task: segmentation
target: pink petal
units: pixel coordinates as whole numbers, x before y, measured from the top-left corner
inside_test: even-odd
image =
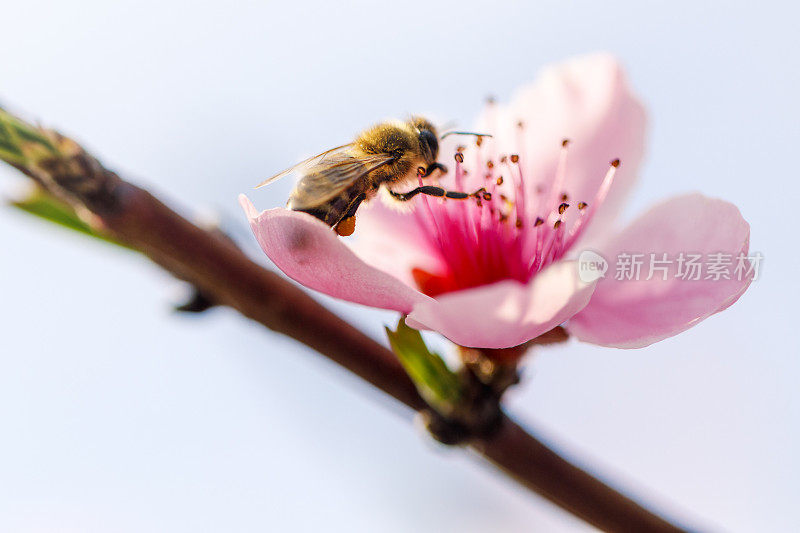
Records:
[[[239,200],[249,219],[253,232],[266,255],[290,278],[307,287],[341,299],[373,307],[408,312],[417,304],[427,302],[430,298],[404,284],[396,278],[368,265],[356,256],[328,226],[310,215],[281,208],[272,209],[259,213],[245,195],[240,195]]]
[[[418,303],[407,319],[407,323],[412,327],[437,331],[452,341],[463,346],[486,348],[506,348],[519,345],[559,325],[579,311],[588,303],[594,288],[594,283],[585,283],[579,280],[574,262],[560,262],[549,267],[536,276],[526,285],[513,280],[508,280],[471,289],[440,295],[436,300]]]
[[[412,275],[412,270],[418,268],[431,272],[443,272],[446,268],[439,249],[432,245],[432,240],[424,234],[413,212],[409,211],[400,212],[385,205],[377,198],[363,205],[358,210],[355,240],[348,243],[352,250],[366,263],[378,269],[391,274],[411,287],[416,287]],[[416,209],[423,208],[417,204]]]
[[[569,322],[568,330],[583,341],[621,348],[643,347],[681,332],[733,304],[750,285],[752,274],[738,281],[734,273],[737,255],[748,252],[749,226],[735,206],[727,202],[697,194],[690,194],[671,199],[656,206],[632,223],[606,246],[601,253],[610,265],[605,279],[599,281],[589,304]],[[676,278],[677,264],[673,263],[669,268],[666,281],[662,281],[662,274],[658,271],[648,282],[650,253],[656,253],[657,259],[662,259],[662,254],[667,253],[667,260],[674,260],[681,253],[703,254],[704,266],[701,279],[696,281]],[[619,281],[615,279],[617,257],[620,252],[645,254],[641,280]],[[731,253],[730,280],[706,280],[707,254]]]
[[[478,131],[488,130],[494,133],[499,152],[519,153],[526,177],[526,187],[529,197],[528,205],[535,204],[536,182],[547,190],[555,175],[561,140],[570,139],[564,190],[573,202],[591,202],[604,177],[610,161],[619,158],[622,163],[602,207],[597,213],[584,238],[589,240],[605,232],[634,185],[643,155],[646,119],[643,106],[630,88],[622,68],[612,56],[605,54],[593,54],[546,67],[542,71],[536,82],[521,89],[507,106],[497,104],[489,106],[476,127]],[[524,124],[522,135],[516,125],[520,121]]]

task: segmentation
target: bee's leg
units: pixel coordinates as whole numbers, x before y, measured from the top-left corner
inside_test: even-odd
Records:
[[[433,163],[426,168],[419,176],[423,178],[430,176],[434,171],[439,170],[445,175],[448,171],[446,166],[440,163]]]
[[[356,212],[360,205],[360,203],[366,199],[366,194],[362,193],[354,198],[349,205],[342,218],[343,219],[355,216]]]
[[[443,197],[453,199],[467,199],[472,197],[476,198],[486,194],[485,188],[482,188],[472,193],[468,193],[455,191],[449,191],[437,186],[421,186],[404,193],[399,193],[389,190],[392,197],[399,201],[408,201],[418,194],[423,194],[436,197]]]
[[[366,197],[365,193],[361,193],[352,200],[344,214],[334,226],[335,229],[340,236],[351,236],[355,229],[355,215],[360,204]]]

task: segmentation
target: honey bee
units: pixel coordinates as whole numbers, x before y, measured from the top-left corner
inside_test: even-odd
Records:
[[[438,171],[446,173],[448,168],[437,162],[439,143],[435,126],[423,117],[412,117],[406,121],[388,121],[372,126],[358,135],[353,142],[328,150],[301,162],[273,176],[259,184],[257,189],[289,174],[297,174],[299,179],[287,202],[287,208],[310,214],[332,227],[342,236],[352,235],[355,228],[355,214],[361,203],[372,199],[383,185],[395,201],[405,202],[420,194],[457,199],[465,199],[476,195],[462,192],[449,191],[437,186],[421,185],[407,192],[398,192],[397,187],[407,186]],[[483,135],[467,132],[450,132],[442,137],[450,134]]]

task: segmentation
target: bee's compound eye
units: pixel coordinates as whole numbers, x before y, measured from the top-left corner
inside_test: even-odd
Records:
[[[434,162],[438,155],[438,140],[434,134],[429,130],[425,129],[420,131],[419,138],[420,145],[423,152],[423,155],[428,162]]]

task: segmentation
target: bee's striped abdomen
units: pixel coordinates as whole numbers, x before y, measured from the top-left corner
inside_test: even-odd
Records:
[[[354,215],[359,205],[366,197],[362,187],[355,185],[354,186],[323,204],[309,208],[297,208],[292,206],[292,198],[289,199],[288,206],[291,209],[308,213],[332,227],[344,218]]]

